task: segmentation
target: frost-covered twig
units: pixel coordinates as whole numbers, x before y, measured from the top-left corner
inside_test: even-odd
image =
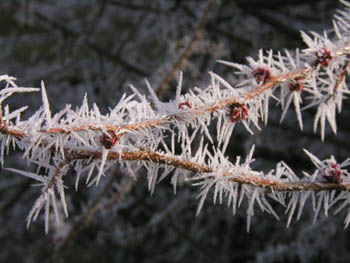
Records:
[[[312,174],[304,172],[303,176],[299,176],[284,162],[276,163],[276,168],[266,173],[251,169],[253,148],[242,163],[239,156],[233,164],[225,154],[234,127],[240,122],[251,135],[254,128],[261,129],[260,121],[266,125],[268,121],[270,99],[282,107],[281,122],[293,101],[300,129],[303,129],[302,112],[309,108],[316,108],[314,120],[314,131],[321,127],[321,140],[324,140],[326,121],[330,124],[331,129],[337,133],[336,114],[341,112],[343,101],[350,92],[345,77],[349,70],[350,40],[350,3],[344,2],[347,7],[334,18],[334,37],[329,38],[327,33],[320,35],[313,32],[309,35],[302,33],[302,37],[307,46],[304,50],[277,52],[260,50],[257,59],[247,58],[248,64],[244,65],[223,61],[219,61],[237,70],[239,75],[238,84],[234,86],[217,74],[210,72],[211,79],[207,87],[194,89],[181,96],[183,74],[180,75],[175,98],[168,102],[161,102],[147,79],[146,85],[150,94],[150,100],[131,85],[132,94],[128,96],[124,94],[115,107],[103,115],[96,104],[90,107],[86,95],[81,106],[73,110],[69,104],[58,113],[52,114],[44,83],[41,84],[42,107],[27,120],[21,120],[21,114],[26,107],[11,112],[8,105],[2,106],[4,100],[15,93],[39,91],[38,89],[17,87],[13,78],[6,75],[0,77],[0,81],[6,82],[6,87],[0,91],[1,120],[0,125],[1,159],[4,167],[4,156],[12,145],[23,151],[23,156],[29,163],[45,169],[47,176],[14,169],[10,170],[38,181],[42,189],[42,193],[34,205],[28,217],[28,224],[39,216],[41,209],[45,207],[46,232],[48,231],[50,207],[52,206],[57,220],[59,212],[56,203],[55,188],[59,194],[65,215],[68,211],[64,191],[64,178],[71,166],[76,172],[76,188],[84,175],[88,185],[97,184],[112,166],[118,163],[134,178],[140,168],[146,168],[149,190],[153,193],[156,184],[172,173],[171,183],[176,191],[178,179],[181,175],[190,183],[200,188],[198,213],[209,193],[213,192],[215,201],[223,202],[225,196],[234,213],[243,200],[247,200],[247,224],[248,230],[255,205],[278,218],[270,202],[274,200],[284,205],[289,216],[288,226],[297,207],[299,218],[307,199],[312,200],[316,218],[323,206],[325,214],[339,203],[336,213],[349,205],[350,201],[349,189],[350,185],[349,171],[345,168],[350,165],[349,159],[339,163],[333,156],[322,161],[306,150],[305,151],[316,167]],[[345,227],[350,223],[350,209],[345,219]],[[217,124],[213,133],[208,126],[212,123]],[[208,1],[209,6],[215,1]]]

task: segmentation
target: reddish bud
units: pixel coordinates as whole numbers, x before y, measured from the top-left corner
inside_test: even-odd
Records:
[[[289,84],[289,90],[292,92],[296,91],[297,92],[301,92],[304,86],[304,82],[303,84],[302,80],[298,79],[297,78],[296,82],[293,82]]]
[[[242,119],[246,119],[248,112],[244,104],[236,103],[231,105],[230,106],[229,113],[228,115],[230,119],[233,123]]]
[[[320,51],[316,52],[316,65],[321,65],[322,67],[326,67],[332,59],[331,53],[326,48],[322,48]]]
[[[255,78],[258,83],[265,83],[270,76],[271,74],[269,69],[267,68],[259,67],[252,71],[252,74]]]
[[[328,167],[324,168],[322,173],[323,177],[326,181],[330,183],[334,183],[339,184],[343,182],[342,178],[342,173],[337,163],[333,163]]]
[[[107,149],[111,149],[115,144],[119,138],[117,136],[115,132],[116,131],[108,131],[109,137],[107,134],[103,133],[100,138],[100,143]]]
[[[189,101],[185,101],[180,103],[179,102],[178,108],[182,110],[187,109],[191,109],[192,107],[190,102]]]

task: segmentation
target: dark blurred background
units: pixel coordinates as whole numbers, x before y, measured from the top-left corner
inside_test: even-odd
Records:
[[[213,71],[234,84],[237,80],[231,69],[215,62],[219,59],[244,63],[247,56],[256,57],[260,48],[277,50],[303,48],[299,30],[321,32],[332,27],[332,15],[342,6],[338,1],[320,0],[220,0],[211,5],[211,1],[171,0],[140,1],[102,0],[35,0],[0,0],[0,73],[17,77],[19,85],[38,87],[44,79],[52,110],[56,112],[67,104],[80,105],[86,92],[90,103],[96,102],[104,113],[116,104],[123,93],[131,93],[127,85],[132,84],[147,95],[144,82],[145,77],[164,101],[174,97],[179,71],[183,70],[185,91],[197,86],[204,88],[209,84],[208,71]],[[70,216],[45,235],[42,216],[27,231],[25,219],[39,193],[39,188],[33,187],[31,180],[2,171],[0,181],[0,262],[138,262],[344,262],[350,259],[349,230],[343,229],[344,214],[322,216],[314,223],[310,204],[299,221],[286,228],[287,215],[283,215],[283,208],[275,206],[281,217],[280,221],[257,210],[252,222],[250,233],[246,232],[246,211],[244,204],[233,217],[231,209],[221,205],[215,205],[208,199],[200,215],[195,217],[198,190],[184,182],[174,195],[168,179],[160,183],[152,196],[148,193],[144,170],[140,171],[136,182],[116,166],[98,187],[87,187],[81,181],[79,192],[74,191],[74,174],[65,180]],[[282,159],[300,174],[302,170],[311,171],[311,163],[304,155],[302,149],[306,148],[322,159],[332,154],[341,161],[349,156],[348,134],[349,130],[349,103],[345,101],[344,110],[338,120],[339,132],[336,137],[328,128],[324,144],[320,140],[320,135],[312,132],[313,114],[312,110],[303,114],[305,131],[299,130],[294,111],[290,110],[285,121],[279,125],[280,111],[272,101],[269,124],[253,136],[240,127],[235,128],[227,153],[233,161],[237,155],[245,155],[252,144],[256,145],[255,168],[267,171],[273,168]],[[41,104],[40,94],[14,96],[9,102],[12,108],[30,104],[30,110],[25,116],[30,116]],[[13,152],[7,159],[6,166],[29,170],[19,153]]]

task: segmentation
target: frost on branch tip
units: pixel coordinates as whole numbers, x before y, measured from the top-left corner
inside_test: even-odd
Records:
[[[350,25],[349,16],[350,12],[349,8],[345,8],[345,10],[339,11],[334,20],[334,36],[330,36],[326,31],[321,35],[315,32],[310,32],[310,34],[303,32],[301,34],[307,48],[293,52],[288,51],[275,53],[271,50],[267,51],[266,56],[261,49],[256,60],[250,57],[247,58],[248,65],[243,65],[235,63],[223,61],[218,61],[224,64],[232,67],[236,70],[235,74],[243,76],[242,80],[237,84],[237,88],[242,88],[252,93],[262,91],[258,106],[261,119],[267,124],[268,108],[268,103],[270,97],[282,106],[283,112],[282,111],[281,121],[285,118],[287,111],[291,104],[293,103],[301,131],[303,128],[302,111],[312,107],[317,108],[314,120],[314,131],[315,133],[320,122],[321,138],[323,141],[325,137],[326,120],[329,123],[333,132],[337,132],[335,119],[337,111],[339,114],[342,109],[342,102],[350,92],[348,86],[345,81],[345,77],[348,73],[350,61],[349,31]],[[279,87],[280,93],[275,92]],[[348,2],[343,3],[348,7]]]
[[[41,86],[42,96],[43,106],[46,118],[47,123],[47,127],[50,127],[51,119],[51,113],[49,105],[48,97],[47,97],[45,85],[43,81],[41,81]]]
[[[28,172],[12,168],[7,168],[7,170],[17,173],[40,182],[37,186],[41,187],[41,195],[38,197],[28,215],[27,220],[27,227],[28,229],[32,221],[36,221],[39,215],[42,208],[44,207],[45,211],[45,231],[47,234],[49,230],[50,214],[51,205],[54,212],[55,218],[57,223],[59,223],[59,214],[56,201],[55,187],[56,189],[61,201],[61,203],[65,216],[68,217],[68,212],[66,200],[64,191],[64,187],[62,179],[63,171],[67,169],[67,167],[61,167],[61,171],[56,168],[51,166],[48,169],[48,176],[43,176]]]

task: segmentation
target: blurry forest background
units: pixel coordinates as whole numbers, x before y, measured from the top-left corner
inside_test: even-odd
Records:
[[[332,16],[341,5],[338,1],[320,0],[231,0],[209,1],[174,0],[124,0],[0,0],[0,73],[16,77],[19,85],[39,87],[44,79],[53,113],[59,111],[65,104],[80,105],[86,92],[90,103],[96,102],[103,113],[116,104],[123,93],[129,93],[128,84],[132,84],[146,95],[144,79],[147,78],[160,97],[165,101],[173,98],[180,69],[184,74],[184,91],[196,86],[205,88],[209,83],[208,71],[213,71],[234,84],[238,81],[231,68],[218,64],[217,59],[245,63],[245,56],[256,57],[259,48],[277,50],[303,48],[299,30],[320,32],[331,27]],[[1,171],[0,182],[0,262],[77,262],[280,262],[345,261],[350,260],[349,230],[343,230],[343,214],[328,217],[320,216],[314,225],[312,209],[304,209],[303,217],[286,228],[286,217],[281,208],[276,206],[282,221],[277,221],[271,216],[257,212],[253,218],[250,233],[246,233],[246,218],[244,205],[234,217],[231,209],[221,205],[215,205],[208,199],[200,215],[195,218],[197,190],[184,182],[175,195],[168,180],[159,183],[152,197],[148,191],[144,171],[138,171],[138,181],[134,180],[117,167],[98,186],[86,187],[81,179],[78,193],[74,189],[74,176],[66,181],[70,217],[45,235],[42,217],[27,230],[25,219],[40,191],[32,186],[33,180]],[[310,171],[312,165],[301,149],[306,148],[321,159],[333,154],[340,162],[350,155],[348,135],[350,130],[350,107],[345,107],[338,119],[339,132],[337,136],[327,130],[324,144],[320,140],[320,136],[312,132],[313,114],[304,112],[304,133],[299,130],[294,110],[290,110],[284,122],[279,124],[281,112],[272,101],[269,124],[253,136],[237,125],[231,140],[227,153],[233,161],[237,155],[245,155],[252,144],[256,145],[255,168],[267,171],[273,168],[278,161],[283,160],[300,174],[302,170]],[[8,103],[14,108],[29,104],[31,110],[22,117],[29,116],[42,104],[40,94],[15,95]],[[5,162],[6,166],[35,171],[35,167],[28,168],[19,153],[12,152]]]

